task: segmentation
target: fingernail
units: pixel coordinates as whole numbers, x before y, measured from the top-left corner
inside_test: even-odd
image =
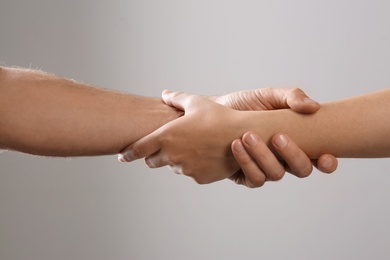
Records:
[[[277,147],[279,148],[283,148],[287,146],[288,142],[288,140],[286,136],[284,135],[278,135],[275,140],[274,142]]]
[[[322,167],[327,169],[332,167],[333,163],[332,159],[331,159],[327,157],[328,158],[323,159],[322,163]]]
[[[234,147],[234,150],[239,153],[243,152],[245,150],[241,142],[242,141],[237,141]]]
[[[319,103],[314,100],[310,98],[304,98],[303,100],[305,103],[312,104],[314,103],[315,104]]]
[[[124,153],[118,155],[118,160],[121,162],[130,162],[136,159],[134,155],[132,150],[129,150]]]
[[[150,160],[150,158],[145,158],[145,162],[149,168],[155,168],[153,164],[153,162],[154,161]]]
[[[118,161],[124,163],[122,162],[126,162],[122,154],[118,154]]]
[[[165,89],[162,94],[163,95],[167,95],[171,93],[172,93],[172,91]]]
[[[258,143],[259,139],[253,134],[249,134],[247,138],[245,140],[246,143],[251,146],[255,146]]]

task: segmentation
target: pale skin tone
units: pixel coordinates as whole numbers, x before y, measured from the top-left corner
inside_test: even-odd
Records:
[[[269,162],[271,168],[273,158],[269,156],[265,147],[269,147],[276,152],[295,145],[291,140],[295,141],[310,158],[318,158],[323,154],[329,153],[339,157],[369,158],[390,156],[390,111],[389,107],[390,97],[390,89],[338,101],[323,104],[318,112],[313,114],[299,114],[290,110],[256,111],[236,111],[212,102],[208,98],[182,93],[164,93],[163,98],[166,103],[185,111],[185,116],[165,125],[132,145],[122,153],[123,157],[130,161],[145,156],[147,164],[151,167],[171,166],[175,172],[187,175],[195,179],[199,183],[208,183],[226,178],[230,178],[238,183],[253,187],[261,186],[267,180],[267,176],[258,171],[258,165],[264,165],[264,161]],[[283,176],[283,172],[276,168],[267,169],[274,172],[275,179],[279,179]],[[221,161],[214,167],[209,167],[209,161]],[[241,166],[232,159],[231,147]],[[243,148],[247,149],[251,153],[252,157],[247,154]],[[259,135],[253,135],[247,130],[251,130]],[[250,145],[251,139],[254,146]]]
[[[38,155],[57,156],[85,156],[117,154],[129,144],[152,132],[161,126],[181,116],[183,112],[166,104],[160,98],[150,98],[116,92],[97,88],[35,70],[0,67],[0,148]],[[297,93],[289,90],[269,90],[261,95],[253,95],[246,92],[239,92],[209,99],[236,109],[259,109],[265,104],[270,109],[291,107],[297,111],[305,113],[313,113],[319,109],[319,105],[315,102],[308,100],[306,95],[302,92]],[[289,153],[281,153],[282,157],[290,157],[291,167],[296,169],[300,167],[306,168],[311,167],[310,159],[296,146],[288,149]],[[334,164],[329,167],[322,167],[324,172],[331,172],[335,170],[338,162],[332,156],[326,155],[332,158]],[[295,158],[290,154],[299,154]],[[209,161],[213,165],[220,163]],[[276,166],[281,166],[275,159]]]

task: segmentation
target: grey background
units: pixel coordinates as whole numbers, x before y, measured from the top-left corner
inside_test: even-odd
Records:
[[[226,181],[200,187],[190,179],[170,173],[168,169],[149,170],[142,161],[126,165],[118,163],[115,156],[65,159],[37,157],[4,151],[0,156],[0,259],[210,259],[390,259],[389,159],[341,160],[338,171],[330,176],[315,171],[309,178],[302,180],[289,176],[277,183],[271,183],[260,189],[250,190]],[[300,86],[315,99],[324,102],[390,87],[390,30],[389,1],[312,1],[298,0],[252,1],[248,0],[232,1],[203,0],[191,1],[118,1],[2,0],[0,4],[0,61],[2,65],[37,68],[98,86],[149,96],[158,96],[164,88],[203,94],[221,94],[243,89]]]

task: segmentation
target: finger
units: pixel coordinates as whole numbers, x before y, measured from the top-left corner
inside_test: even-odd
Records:
[[[272,139],[272,144],[277,152],[285,161],[288,164],[290,172],[298,177],[306,177],[310,175],[312,171],[312,165],[311,161],[308,157],[300,148],[297,144],[290,139],[287,135],[283,134],[275,134]]]
[[[262,170],[258,167],[256,163],[252,158],[246,151],[241,141],[242,140],[237,139],[232,142],[232,151],[235,158],[239,165],[240,165],[241,169],[245,176],[245,182],[242,178],[236,179],[236,183],[241,184],[245,184],[249,187],[261,187],[266,182],[266,177]]]
[[[169,165],[170,170],[174,173],[180,175],[184,175],[183,172],[182,167],[177,165]]]
[[[328,154],[324,154],[319,157],[316,163],[316,165],[317,169],[324,173],[330,173],[334,172],[337,168],[338,164],[338,160],[332,155]]]
[[[291,88],[293,89],[289,89],[289,91],[285,92],[286,96],[286,102],[288,106],[289,107],[293,110],[299,113],[313,113],[319,110],[321,108],[320,107],[319,103],[310,98],[299,88]]]
[[[150,156],[145,157],[145,162],[148,166],[150,168],[157,168],[165,166],[170,165],[167,155],[160,150],[155,153],[150,155]]]
[[[170,106],[172,106],[184,111],[186,106],[193,96],[193,95],[187,93],[181,92],[172,92],[168,90],[164,90],[162,94],[162,98],[165,103]]]
[[[278,109],[290,108],[295,111],[299,113],[313,113],[319,110],[321,106],[317,102],[308,97],[301,89],[297,88],[282,88],[278,89],[268,88],[255,90],[257,96],[258,96],[262,103],[264,103],[269,110]]]
[[[255,161],[259,168],[263,171],[265,175],[267,180],[275,181],[279,180],[284,176],[285,170],[279,161],[266,144],[256,133],[252,132],[248,132],[243,135],[242,140],[245,149]]]
[[[181,94],[183,92],[173,92],[169,90],[165,89],[162,93],[162,98],[165,103],[170,106],[174,106],[173,105],[171,100],[176,96]]]
[[[235,182],[236,184],[245,186],[249,188],[256,188],[245,176],[245,175],[241,168],[239,171],[238,171],[234,174],[227,179],[229,179]],[[264,181],[263,185],[265,183]]]
[[[138,159],[149,156],[157,152],[161,149],[161,146],[159,140],[157,131],[154,132],[142,138],[129,146],[122,151],[121,152],[118,156],[118,160],[122,162],[130,162],[135,160]]]
[[[233,181],[237,184],[242,185],[243,183],[243,181],[242,181],[244,177],[244,175],[241,169],[240,170],[233,174],[232,176],[231,176],[227,178]],[[233,143],[232,144],[233,146]]]

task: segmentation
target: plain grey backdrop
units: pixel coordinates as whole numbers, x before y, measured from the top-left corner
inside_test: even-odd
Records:
[[[281,182],[267,184],[263,188],[251,190],[226,181],[200,187],[191,179],[173,174],[166,168],[150,170],[140,161],[130,164],[119,164],[114,156],[64,159],[38,157],[3,151],[0,155],[0,260],[89,259],[382,259],[390,259],[390,206],[389,173],[390,159],[342,159],[336,174],[326,175],[315,171],[307,180],[286,176]],[[29,67],[46,71],[101,87],[149,96],[158,96],[166,88],[207,95],[217,95],[244,89],[299,86],[321,103],[390,87],[390,28],[390,1],[333,0],[319,1],[297,0],[249,1],[183,0],[157,1],[84,0],[74,1],[46,0],[2,0],[0,4],[0,65]]]

